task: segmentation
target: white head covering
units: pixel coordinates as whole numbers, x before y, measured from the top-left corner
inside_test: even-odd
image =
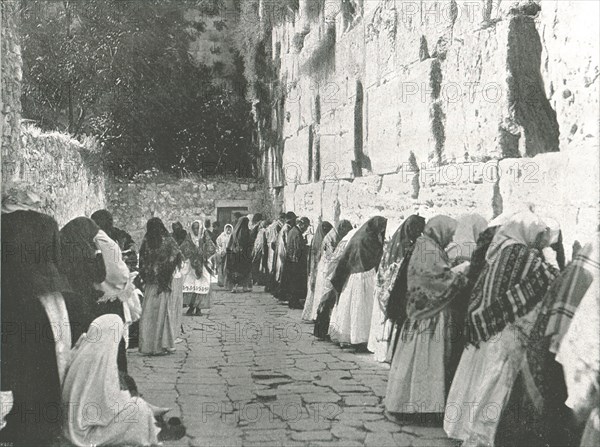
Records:
[[[550,235],[549,246],[558,242],[559,236],[561,230],[560,225],[558,221],[550,217],[545,216],[542,219],[546,224],[550,231]]]
[[[104,292],[104,301],[118,296],[126,287],[130,277],[128,268],[122,258],[122,254],[119,246],[116,242],[109,238],[103,230],[100,230],[94,238],[94,242],[97,248],[101,251],[104,262],[106,273],[106,278],[102,283],[94,286],[97,290]]]
[[[528,202],[526,202],[506,210],[496,217],[489,222],[488,227],[489,228],[503,225],[511,219],[511,217],[520,212],[526,211],[535,212],[535,204]]]
[[[152,410],[143,399],[131,396],[129,392],[120,389],[119,375],[117,365],[117,358],[119,343],[123,335],[124,326],[121,318],[114,314],[106,314],[94,320],[87,333],[82,335],[72,352],[72,359],[67,372],[62,391],[62,397],[66,412],[63,430],[65,436],[74,444],[78,446],[123,444],[140,445],[153,445],[157,443],[158,428],[155,424]],[[132,412],[135,408],[135,424],[125,416]]]
[[[492,241],[486,255],[486,259],[488,263],[492,263],[503,249],[509,245],[520,244],[530,247],[535,243],[537,236],[548,228],[545,222],[538,216],[530,211],[524,211],[511,215],[497,232]]]
[[[452,241],[446,249],[449,259],[453,260],[460,256],[460,257],[470,259],[473,252],[476,246],[478,237],[486,228],[488,224],[485,218],[477,214],[465,214],[457,218],[457,226]]]
[[[189,232],[192,242],[197,246],[201,245],[200,244],[200,239],[202,238],[204,230],[204,226],[202,222],[199,220],[194,220],[190,226],[190,232]],[[199,223],[199,231],[197,236],[194,234],[192,228],[195,223]]]

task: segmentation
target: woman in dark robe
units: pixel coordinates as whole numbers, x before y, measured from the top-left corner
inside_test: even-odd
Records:
[[[307,295],[302,316],[302,319],[306,321],[313,321],[311,318],[314,300],[315,287],[318,265],[321,257],[323,241],[325,237],[334,227],[328,222],[326,221],[319,224],[311,243],[311,246],[308,255],[308,273],[308,280]]]
[[[252,290],[251,275],[252,248],[248,224],[249,220],[247,217],[241,217],[237,222],[227,248],[226,261],[227,279],[231,287],[231,293],[238,293],[238,287],[241,286],[244,292]]]
[[[139,349],[142,354],[151,355],[160,355],[170,353],[175,350],[176,329],[177,317],[172,314],[174,295],[182,293],[182,278],[176,278],[183,261],[182,253],[174,239],[169,234],[162,221],[155,217],[149,220],[147,224],[147,231],[140,250],[140,272],[145,284],[145,294],[140,325],[140,336]]]
[[[364,345],[368,344],[373,307],[373,295],[375,286],[376,272],[383,254],[383,246],[387,221],[384,217],[377,216],[368,220],[354,235],[347,244],[340,260],[330,280],[331,284],[338,295],[338,300],[332,312],[329,331],[331,339],[341,344]]]
[[[416,240],[422,233],[425,226],[425,220],[422,216],[410,215],[402,224],[394,234],[385,248],[378,271],[374,295],[375,299],[368,350],[375,353],[375,359],[381,362],[390,360],[399,332],[398,328],[402,326],[405,316],[405,293],[401,293],[402,285],[396,285],[401,264],[413,247]],[[388,304],[393,308],[392,315],[388,315]],[[406,287],[404,280],[404,292]]]
[[[13,407],[6,417],[6,425],[0,432],[0,441],[6,445],[29,446],[44,446],[56,444],[61,431],[61,385],[66,369],[71,342],[69,319],[62,293],[67,287],[59,273],[57,264],[60,259],[60,249],[58,225],[52,217],[34,211],[19,210],[1,216],[2,240],[1,284],[2,295],[1,304],[2,335],[1,358],[1,392],[12,392]]]

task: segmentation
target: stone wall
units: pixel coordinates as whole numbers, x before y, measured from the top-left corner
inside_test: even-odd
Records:
[[[337,0],[327,0],[319,18],[306,19],[307,0],[301,0],[295,19],[276,26],[273,31],[274,65],[280,66],[279,79],[285,92],[283,137],[284,207],[309,216],[312,220],[347,218],[358,224],[376,214],[390,218],[389,233],[410,213],[417,212],[427,217],[442,213],[454,216],[474,211],[490,218],[524,200],[534,201],[540,214],[557,218],[564,228],[566,245],[591,237],[598,223],[598,101],[599,75],[598,2],[553,0],[533,1],[479,0],[350,0],[356,12],[352,17]],[[321,175],[314,175],[317,164]]]
[[[34,127],[21,125],[21,91],[22,63],[18,32],[18,1],[4,0],[0,2],[1,20],[0,58],[1,62],[1,112],[0,123],[2,127],[0,132],[2,148],[2,191],[15,187],[31,190],[42,198],[42,210],[55,218],[61,226],[76,216],[88,215],[96,209],[104,207],[105,199],[104,174],[101,169],[100,148],[93,139],[85,139],[82,143],[60,133],[45,133]]]
[[[188,228],[194,220],[210,219],[214,222],[217,218],[217,207],[248,207],[249,213],[270,211],[265,201],[266,196],[264,186],[255,179],[234,179],[218,178],[212,179],[190,178],[180,179],[166,175],[155,177],[126,182],[115,180],[109,181],[107,208],[113,213],[115,225],[129,232],[137,243],[141,243],[145,230],[147,220],[152,217],[160,217],[170,231],[172,223],[178,221]]]
[[[19,3],[15,0],[3,0],[0,4],[0,71],[1,75],[0,100],[0,138],[2,158],[10,157],[19,152],[19,130],[21,114],[21,80],[22,76],[21,61],[21,54],[18,36],[18,14],[17,9]]]
[[[95,141],[90,139],[82,143],[58,132],[47,133],[31,126],[21,126],[20,153],[18,159],[8,159],[3,157],[2,163],[3,177],[2,188],[6,190],[14,186],[30,190],[38,194],[42,199],[44,212],[54,217],[61,226],[77,216],[88,216],[94,211],[105,206],[105,183],[100,156],[100,149]]]

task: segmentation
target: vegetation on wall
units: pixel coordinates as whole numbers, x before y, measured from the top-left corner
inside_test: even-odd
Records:
[[[216,16],[223,11],[223,0],[150,0],[143,2],[111,0],[85,0],[54,2],[38,0],[22,0],[23,106],[23,117],[34,120],[42,129],[65,131],[76,137],[95,134],[104,147],[104,159],[109,169],[118,176],[129,176],[152,169],[181,173],[193,172],[210,173],[224,170],[235,175],[247,175],[256,152],[253,140],[253,125],[250,106],[245,100],[246,86],[241,59],[228,82],[215,82],[222,75],[223,67],[203,65],[193,60],[189,52],[191,41],[208,26],[223,27],[219,20],[197,26],[186,19],[186,10],[197,10],[204,17]]]

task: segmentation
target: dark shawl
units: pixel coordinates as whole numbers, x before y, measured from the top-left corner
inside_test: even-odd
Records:
[[[182,242],[178,243],[180,247],[184,261],[189,260],[190,264],[196,275],[199,279],[203,273],[203,267],[205,263],[202,247],[196,246],[193,242],[191,238],[185,230],[176,230],[176,237],[181,238],[181,231],[186,234]]]
[[[147,224],[147,231],[142,243],[140,253],[140,274],[146,284],[157,284],[159,293],[170,291],[170,286],[175,269],[182,264],[183,258],[181,251],[173,238],[168,233],[161,220],[155,217],[150,219]]]
[[[12,411],[6,417],[7,425],[0,433],[0,440],[18,445],[49,445],[55,443],[61,432],[60,420],[52,420],[52,415],[58,415],[61,399],[61,392],[54,340],[49,320],[39,298],[44,295],[63,291],[66,287],[57,267],[57,263],[60,259],[60,249],[58,225],[52,217],[33,211],[17,211],[1,216],[2,247],[1,280],[2,297],[1,302],[1,390],[13,392],[14,404]],[[23,407],[35,409],[35,414],[24,414]]]
[[[378,273],[378,281],[376,291],[376,298],[382,307],[386,317],[402,325],[406,315],[407,266],[416,240],[422,233],[425,226],[425,220],[422,216],[410,215],[402,224],[394,234],[388,245],[382,258]]]
[[[134,241],[130,234],[121,229],[114,227],[113,218],[110,212],[106,210],[99,210],[92,214],[91,219],[114,241],[118,244],[121,250],[123,259],[130,271],[134,271],[137,269],[138,257]]]
[[[379,266],[383,252],[383,239],[387,223],[387,219],[380,216],[376,216],[367,221],[354,235],[348,243],[345,248],[341,258],[330,281],[337,292],[339,297],[347,280],[351,274],[370,271],[370,270]]]
[[[312,240],[311,247],[308,254],[308,273],[310,280],[310,291],[314,291],[317,267],[321,257],[323,240],[328,233],[334,228],[329,222],[325,221],[320,224],[317,229]]]
[[[68,280],[71,287],[72,293],[65,293],[64,295],[70,316],[73,342],[77,341],[82,333],[87,332],[90,324],[99,315],[105,313],[116,313],[123,318],[123,312],[121,302],[106,303],[102,306],[98,305],[97,301],[103,294],[94,288],[94,283],[100,283],[105,280],[106,272],[103,256],[98,252],[94,239],[100,229],[92,220],[85,217],[79,217],[72,220],[63,227],[60,232],[61,240],[61,261],[60,266],[61,270]]]
[[[249,218],[245,217],[241,217],[237,222],[228,244],[226,259],[226,267],[228,272],[236,274],[245,275],[249,274],[251,270],[252,248],[253,248],[250,237],[250,231],[248,227]]]

